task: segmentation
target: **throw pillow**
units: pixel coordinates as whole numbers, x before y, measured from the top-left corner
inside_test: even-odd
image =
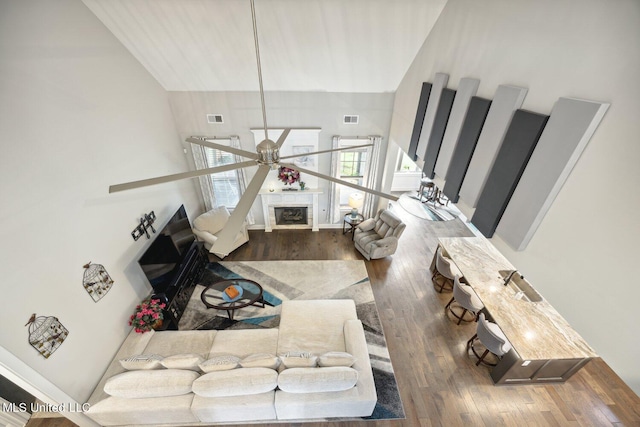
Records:
[[[277,369],[280,364],[280,359],[276,356],[272,354],[264,353],[257,353],[248,356],[240,361],[241,367],[246,368],[257,368],[259,367],[273,369]]]
[[[275,389],[277,385],[278,373],[272,369],[266,368],[246,368],[240,369],[207,373],[193,382],[192,391],[197,395],[204,397],[222,397],[248,395],[264,393]]]
[[[209,359],[199,364],[199,368],[206,373],[218,371],[230,370],[234,369],[238,367],[240,362],[240,358],[236,356],[228,354],[220,354],[213,356]]]
[[[170,369],[183,369],[195,371],[199,371],[199,364],[203,362],[204,358],[198,354],[179,354],[171,356],[165,357],[161,362],[164,367]]]
[[[323,367],[340,366],[351,367],[356,361],[355,357],[348,353],[344,352],[339,352],[329,352],[325,353],[318,358],[318,366]]]
[[[358,378],[358,371],[352,368],[346,367],[327,367],[325,368],[302,368],[288,369],[280,373],[278,377],[278,387],[283,391],[290,393],[334,392],[348,390],[356,385]]]
[[[147,355],[137,355],[124,359],[120,359],[119,361],[122,367],[127,370],[147,370],[160,369],[163,367],[161,363],[164,357],[154,354],[149,354]]]
[[[282,365],[286,368],[308,367],[308,368],[317,366],[317,357],[308,352],[295,352],[291,351],[281,355],[280,358]]]
[[[147,398],[176,396],[186,394],[191,392],[193,382],[198,378],[199,374],[196,372],[188,370],[167,369],[165,370],[148,370],[128,371],[110,378],[105,382],[104,391],[111,396],[123,398]]]

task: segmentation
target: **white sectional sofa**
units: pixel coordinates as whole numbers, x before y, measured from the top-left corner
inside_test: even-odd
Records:
[[[279,328],[209,331],[161,331],[138,334],[132,331],[121,347],[88,401],[90,408],[85,414],[103,426],[135,425],[203,425],[220,422],[242,422],[264,420],[287,420],[370,416],[374,410],[377,398],[363,327],[356,314],[353,300],[306,300],[283,302]],[[227,364],[237,362],[240,366],[229,370]],[[201,366],[206,369],[213,368],[213,372],[203,374]],[[142,364],[155,369],[137,369]]]

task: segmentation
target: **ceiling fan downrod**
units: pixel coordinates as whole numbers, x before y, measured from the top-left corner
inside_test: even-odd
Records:
[[[260,143],[256,147],[258,154],[257,162],[275,168],[279,161],[279,148],[277,144],[268,138],[268,131],[263,85],[259,46],[256,20],[255,5],[254,0],[250,0],[251,8],[253,29],[255,49],[261,101],[265,139]]]

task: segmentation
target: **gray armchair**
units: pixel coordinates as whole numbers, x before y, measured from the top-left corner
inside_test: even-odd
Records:
[[[380,209],[375,218],[371,218],[364,221],[354,229],[354,243],[357,250],[368,260],[382,258],[391,255],[396,251],[398,244],[398,240],[407,226],[398,217],[389,210]]]

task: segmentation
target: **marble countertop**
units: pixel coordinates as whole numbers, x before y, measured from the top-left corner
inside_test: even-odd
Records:
[[[504,280],[498,271],[503,270],[515,270],[514,266],[484,237],[469,237],[465,238],[440,238],[439,243],[448,253],[480,298],[490,314],[508,338],[515,350],[523,360],[586,358],[598,357],[596,353],[556,310],[545,300],[533,303],[523,299],[516,299],[514,290],[510,286],[504,287]]]

